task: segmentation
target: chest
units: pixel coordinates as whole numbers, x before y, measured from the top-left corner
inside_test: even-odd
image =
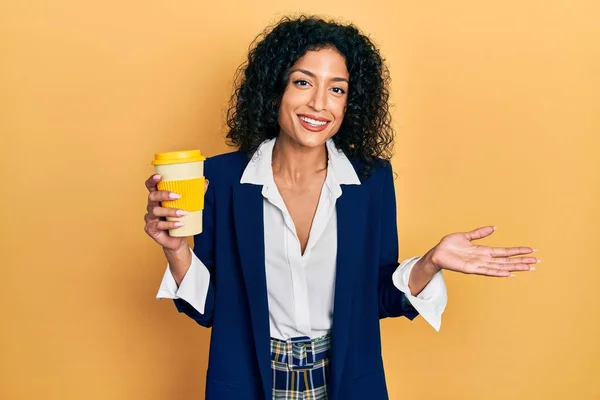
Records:
[[[278,191],[285,206],[285,210],[291,219],[292,224],[300,244],[301,252],[303,254],[308,244],[312,228],[314,224],[324,186],[325,175],[314,180],[310,184],[299,186],[278,185]]]
[[[296,278],[304,277],[307,281],[324,279],[325,271],[335,271],[338,237],[337,217],[334,200],[325,192],[320,200],[307,237],[302,246],[291,216],[287,211],[265,198],[263,202],[265,258],[266,265],[269,276],[274,276],[272,271],[277,270],[282,281],[292,278],[294,274],[299,274]],[[326,282],[318,283],[313,282],[310,284],[316,287]]]

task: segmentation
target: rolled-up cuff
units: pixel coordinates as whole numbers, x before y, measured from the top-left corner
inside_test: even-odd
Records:
[[[171,299],[180,299],[184,300],[200,313],[204,314],[206,299],[208,293],[210,280],[210,273],[206,267],[190,248],[192,257],[192,261],[189,269],[178,287],[171,272],[168,263],[156,297],[158,299],[168,298]]]
[[[407,299],[425,320],[438,332],[441,326],[441,316],[445,309],[447,304],[447,291],[444,279],[441,271],[437,272],[421,292],[416,296],[412,296],[409,286],[409,280],[412,269],[417,262],[422,257],[413,257],[413,258],[403,261],[397,268],[391,277],[396,288],[404,293]]]

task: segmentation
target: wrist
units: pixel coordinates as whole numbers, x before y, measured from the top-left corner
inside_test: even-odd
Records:
[[[172,257],[181,258],[181,256],[185,256],[189,251],[189,245],[187,241],[187,240],[181,243],[178,247],[171,249],[172,248],[163,247],[164,254],[168,257]]]
[[[437,245],[431,249],[424,255],[422,260],[423,268],[427,271],[433,275],[443,269],[437,262]]]
[[[178,287],[181,283],[183,279],[191,265],[192,258],[189,246],[187,245],[187,241],[185,241],[183,246],[178,247],[177,249],[173,249],[163,248],[171,273]]]

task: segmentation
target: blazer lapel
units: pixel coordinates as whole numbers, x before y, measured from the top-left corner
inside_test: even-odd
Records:
[[[367,190],[364,184],[359,185],[343,185],[343,193],[337,200],[336,204],[337,218],[337,261],[332,329],[331,380],[331,399],[337,400],[340,385],[348,347],[351,322],[353,295],[356,283],[355,274],[361,259],[360,254],[364,245],[362,239],[366,233],[367,199]]]
[[[271,399],[270,358],[270,329],[268,315],[268,302],[266,281],[264,240],[263,199],[261,193],[262,185],[240,184],[234,187],[234,212],[235,228],[243,275],[246,286],[256,353],[266,399]]]

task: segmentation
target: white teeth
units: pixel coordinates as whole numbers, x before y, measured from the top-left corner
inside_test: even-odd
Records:
[[[324,121],[320,121],[314,120],[310,118],[302,116],[299,117],[299,118],[304,121],[314,126],[323,126],[328,122]]]

